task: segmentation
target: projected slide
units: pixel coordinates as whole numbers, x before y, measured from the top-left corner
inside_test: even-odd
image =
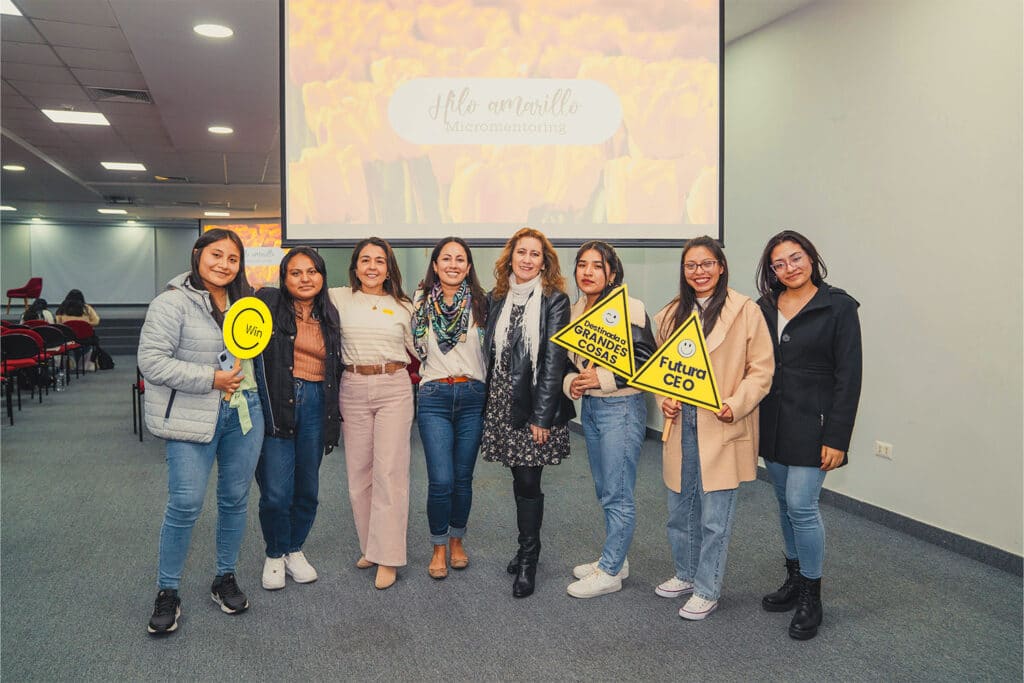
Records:
[[[284,235],[287,241],[348,244],[373,233],[404,244],[425,244],[452,233],[483,243],[501,241],[523,224],[537,227],[562,244],[601,237],[619,242],[678,241],[700,234],[719,235],[720,123],[720,0],[439,0],[283,0]]]

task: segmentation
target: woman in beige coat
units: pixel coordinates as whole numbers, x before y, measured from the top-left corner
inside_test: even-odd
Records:
[[[728,288],[728,268],[724,252],[711,237],[699,237],[688,242],[681,257],[680,293],[654,317],[657,345],[661,345],[695,310],[699,314],[706,339],[710,360],[723,408],[716,413],[665,398],[660,404],[667,423],[671,421],[671,435],[663,450],[663,477],[668,490],[668,534],[676,568],[675,575],[657,587],[656,594],[669,598],[691,595],[678,614],[688,620],[702,620],[717,607],[724,573],[739,483],[755,479],[758,439],[758,404],[770,388],[774,367],[772,343],[763,317],[753,300]]]

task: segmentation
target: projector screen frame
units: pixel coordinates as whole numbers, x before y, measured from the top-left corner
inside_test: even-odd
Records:
[[[279,105],[281,134],[279,138],[280,158],[280,200],[281,246],[285,249],[302,245],[318,248],[351,248],[364,238],[373,235],[386,239],[393,247],[431,247],[446,235],[461,236],[473,247],[502,247],[508,238],[475,237],[464,232],[475,224],[450,224],[450,230],[438,230],[439,237],[419,238],[388,238],[388,224],[361,226],[372,229],[365,234],[350,238],[326,239],[291,239],[288,234],[287,195],[288,162],[285,141],[287,137],[287,122],[285,92],[287,68],[287,0],[278,0],[279,19]],[[724,36],[725,0],[718,0],[718,184],[717,241],[725,247],[724,208],[725,77],[725,43]],[[623,238],[606,240],[618,247],[629,248],[680,248],[691,238],[668,239],[660,238]],[[559,238],[548,236],[555,247],[578,247],[590,238]],[[507,225],[509,236],[525,224],[502,224],[489,225]],[[545,223],[530,225],[545,232]],[[622,228],[631,230],[640,226],[623,224]]]

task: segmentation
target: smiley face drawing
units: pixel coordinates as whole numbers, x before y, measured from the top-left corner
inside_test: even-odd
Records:
[[[602,318],[605,324],[610,327],[615,325],[619,322],[620,318],[619,312],[613,309],[609,309],[603,313]]]
[[[677,349],[680,356],[684,358],[691,358],[696,352],[696,347],[694,342],[688,339],[684,339],[678,344]]]

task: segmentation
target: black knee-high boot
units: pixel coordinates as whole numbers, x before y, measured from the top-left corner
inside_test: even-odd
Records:
[[[516,569],[513,585],[513,596],[518,598],[530,596],[534,591],[536,571],[541,547],[540,536],[540,531],[542,523],[544,496],[532,499],[520,497],[516,497],[520,547],[518,555],[519,560]]]
[[[802,640],[809,640],[816,636],[823,617],[823,610],[821,600],[821,579],[809,579],[799,575],[800,587],[797,609],[789,627],[789,634],[791,638]]]

